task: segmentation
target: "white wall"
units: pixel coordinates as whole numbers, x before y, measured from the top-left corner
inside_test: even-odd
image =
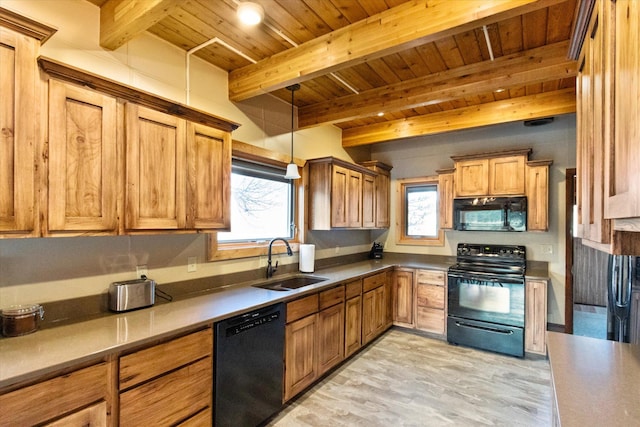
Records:
[[[372,158],[392,164],[391,222],[396,225],[398,212],[397,179],[435,175],[435,170],[454,166],[450,156],[517,148],[532,148],[531,160],[553,159],[550,169],[550,188],[549,201],[550,227],[548,232],[503,233],[499,232],[469,232],[449,231],[445,232],[445,245],[441,247],[409,246],[396,244],[395,228],[391,228],[380,240],[385,240],[385,250],[396,252],[453,255],[459,242],[506,244],[520,244],[526,246],[528,259],[548,262],[552,285],[549,290],[549,323],[564,324],[565,238],[565,170],[576,166],[575,114],[556,117],[552,124],[538,127],[525,127],[522,122],[512,123],[375,145],[372,149]],[[542,254],[542,245],[551,245],[553,254]]]

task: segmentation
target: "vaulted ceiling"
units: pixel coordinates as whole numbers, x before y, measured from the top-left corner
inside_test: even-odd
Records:
[[[577,64],[567,58],[577,0],[253,0],[265,9],[265,21],[255,27],[243,27],[236,18],[237,0],[88,0],[101,8],[101,45],[114,50],[145,30],[187,51],[208,42],[193,54],[229,72],[229,100],[239,102],[268,92],[289,102],[292,94],[285,87],[298,82],[302,87],[295,95],[300,128],[332,123],[343,129],[343,146],[350,147],[466,128],[575,112],[575,80]]]

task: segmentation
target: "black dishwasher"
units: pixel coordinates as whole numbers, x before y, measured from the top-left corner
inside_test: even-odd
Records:
[[[283,386],[285,323],[285,304],[279,303],[215,323],[215,340],[214,427],[255,427],[270,417],[282,408]]]

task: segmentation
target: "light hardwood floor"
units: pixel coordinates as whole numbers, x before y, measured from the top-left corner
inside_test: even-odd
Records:
[[[288,406],[267,425],[272,427],[366,426],[547,426],[551,425],[551,396],[549,362],[541,358],[533,360],[517,358],[456,346],[393,328],[369,347],[357,355]]]

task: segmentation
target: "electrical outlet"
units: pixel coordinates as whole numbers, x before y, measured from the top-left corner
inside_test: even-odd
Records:
[[[335,253],[336,255],[340,253],[340,248],[341,247],[337,246],[335,248]]]
[[[136,266],[136,274],[138,278],[142,278],[140,277],[144,275],[146,276],[148,273],[147,269],[147,265],[138,265],[140,266]]]
[[[197,257],[188,257],[187,273],[188,272],[196,272],[197,270]]]
[[[541,252],[544,254],[553,254],[553,246],[549,244],[550,245],[541,245]]]

